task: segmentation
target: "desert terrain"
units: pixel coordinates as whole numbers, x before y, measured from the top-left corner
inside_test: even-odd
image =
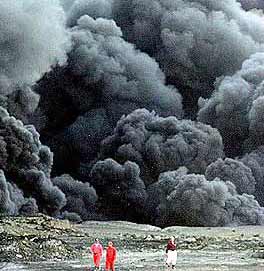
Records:
[[[95,237],[99,238],[105,247],[108,240],[113,240],[118,250],[118,256],[116,270],[147,270],[151,271],[168,270],[164,265],[165,255],[165,248],[168,237],[172,235],[176,237],[178,245],[178,261],[176,270],[187,271],[260,271],[264,270],[264,227],[201,228],[181,227],[172,227],[164,229],[148,225],[142,225],[126,222],[100,222],[92,221],[79,224],[72,224],[66,221],[60,221],[42,215],[38,217],[22,218],[1,218],[0,223],[1,242],[0,255],[0,270],[11,271],[19,270],[27,271],[40,270],[44,271],[53,270],[60,271],[77,270],[92,270],[92,262],[89,247]]]

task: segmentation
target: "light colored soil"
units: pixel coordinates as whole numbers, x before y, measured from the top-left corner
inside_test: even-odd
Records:
[[[37,270],[45,271],[52,270],[54,271],[91,270],[92,259],[88,249],[93,239],[97,237],[101,239],[103,244],[106,245],[108,240],[113,240],[118,249],[118,257],[116,267],[116,271],[144,271],[165,271],[169,270],[164,266],[165,256],[164,247],[169,236],[174,235],[177,239],[179,248],[178,253],[177,271],[264,271],[264,260],[260,257],[262,251],[264,251],[264,227],[217,228],[200,228],[174,227],[163,229],[146,225],[140,225],[124,222],[87,222],[77,226],[77,230],[82,232],[81,237],[69,240],[64,236],[65,242],[69,241],[74,246],[81,246],[82,248],[78,260],[72,261],[50,262],[14,264],[9,263],[0,265],[0,270],[9,271],[30,271]]]

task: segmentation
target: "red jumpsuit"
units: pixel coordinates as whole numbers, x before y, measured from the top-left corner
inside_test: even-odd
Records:
[[[116,254],[117,254],[116,248],[112,246],[108,246],[106,250],[106,269],[107,271],[110,270],[115,271],[115,267],[114,266],[116,258]]]
[[[103,255],[103,249],[102,245],[98,243],[94,243],[91,247],[91,249],[90,247],[92,254],[93,252],[93,257],[94,265],[98,268],[99,268],[102,255]]]

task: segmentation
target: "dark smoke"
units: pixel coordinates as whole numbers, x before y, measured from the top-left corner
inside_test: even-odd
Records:
[[[33,197],[36,201],[40,211],[45,212],[50,214],[54,214],[62,208],[65,204],[65,196],[57,187],[53,185],[49,179],[52,165],[52,154],[48,148],[40,143],[39,139],[39,135],[36,131],[33,126],[23,126],[22,122],[19,121],[12,117],[10,117],[5,109],[0,108],[1,112],[0,115],[0,147],[1,145],[0,151],[1,155],[0,160],[0,166],[2,170],[1,175],[1,186],[2,194],[1,199],[4,203],[5,209],[7,213],[18,214],[21,207],[28,202],[28,198]]]
[[[11,2],[3,1],[0,2],[0,44],[1,51],[0,56],[0,78],[1,94],[6,94],[12,90],[12,85],[34,84],[46,71],[50,70],[51,66],[57,62],[63,64],[66,60],[66,51],[69,47],[69,40],[67,32],[64,27],[65,17],[64,13],[58,2],[53,0],[44,0],[40,2],[33,0],[16,0]]]
[[[236,0],[225,0],[221,1],[209,0],[204,1],[198,0],[126,0],[85,0],[81,1],[75,0],[67,12],[67,21],[69,26],[74,26],[82,15],[88,15],[94,18],[113,18],[122,30],[125,39],[157,60],[165,73],[168,81],[178,87],[185,98],[184,105],[188,114],[196,112],[197,100],[200,96],[207,97],[211,94],[214,82],[217,77],[224,75],[229,75],[238,70],[242,62],[248,58],[251,54],[263,50],[263,34],[264,27],[263,20],[257,13],[247,13]]]
[[[242,162],[238,161],[228,158],[224,159],[226,160],[219,159],[213,163],[208,166],[205,173],[206,180],[213,181],[216,177],[226,182],[232,182],[236,187],[239,194],[247,193],[248,194],[255,194],[255,188],[256,182],[253,176],[251,169],[243,164]]]
[[[205,83],[210,79],[214,80],[216,76],[236,70],[243,59],[247,58],[251,53],[257,50],[258,44],[263,42],[262,38],[256,36],[256,31],[263,31],[263,26],[261,20],[254,15],[249,15],[245,16],[245,12],[241,9],[235,0],[215,1],[184,1],[180,0],[176,1],[152,1],[128,0],[126,1],[75,1],[68,19],[72,21],[71,26],[81,15],[88,14],[91,16],[98,17],[110,16],[111,9],[110,7],[113,2],[112,15],[124,31],[124,35],[130,42],[135,43],[138,47],[147,52],[151,55],[159,58],[164,68],[171,67],[167,72],[173,79],[177,74],[179,78],[183,71],[183,79],[190,79],[189,85],[203,85],[198,76],[203,76],[207,75]],[[96,5],[98,7],[95,13],[91,7]],[[101,11],[108,9],[107,15]],[[244,40],[242,44],[238,41]],[[207,68],[209,64],[211,69]],[[181,80],[176,77],[175,80]],[[228,26],[229,31],[226,30]]]
[[[264,9],[264,1],[262,0],[241,0],[237,1],[240,2],[242,6],[245,10],[258,9]]]
[[[151,1],[130,0],[126,1],[120,0],[115,2],[115,10],[114,17],[123,30],[127,39],[135,44],[142,49],[158,59],[167,75],[171,81],[179,84],[184,87],[189,87],[195,92],[199,91],[201,94],[205,95],[210,91],[210,87],[216,77],[236,71],[244,60],[252,54],[263,48],[263,36],[258,36],[255,34],[263,32],[264,26],[262,19],[254,14],[246,14],[235,0],[214,1],[212,0],[203,1],[199,0],[193,1],[186,0],[166,1],[161,0]]]
[[[256,198],[261,205],[262,206],[264,206],[264,146],[261,146],[255,150],[250,153],[246,154],[241,160],[246,166],[250,168],[254,177],[256,181],[256,185],[255,194]]]
[[[10,214],[14,214],[18,213],[18,207],[11,199],[10,194],[12,193],[10,190],[11,187],[7,182],[3,171],[1,169],[0,174],[0,209],[1,213]],[[23,195],[21,195],[22,200],[24,200]]]
[[[65,28],[65,15],[63,10],[58,1],[54,0],[34,1],[16,0],[11,2],[5,1],[0,1],[0,105],[7,109],[18,118],[28,123],[28,118],[38,105],[39,98],[37,94],[32,92],[30,86],[42,77],[45,72],[51,70],[52,65],[65,63],[67,58],[66,52],[70,49],[70,38],[68,32]]]
[[[160,173],[172,170],[176,170],[178,167],[185,166],[192,172],[200,173],[204,171],[209,164],[218,158],[224,156],[223,149],[222,139],[217,130],[201,123],[188,120],[179,120],[175,117],[171,117],[163,118],[144,109],[138,109],[127,116],[122,118],[118,122],[113,135],[107,138],[102,142],[101,153],[101,157],[111,157],[116,160],[121,162],[130,161],[137,163],[140,167],[143,179],[148,183],[151,183],[157,179]]]
[[[264,224],[264,208],[260,207],[254,197],[246,194],[238,195],[234,185],[229,182],[224,182],[218,178],[209,181],[202,175],[191,174],[179,176],[173,172],[167,172],[160,175],[158,186],[161,201],[157,209],[158,215],[156,223],[160,225],[173,225],[178,224],[196,226],[229,226],[249,224]]]
[[[145,184],[140,177],[140,170],[138,165],[134,163],[129,161],[122,165],[111,159],[106,159],[106,160],[97,162],[92,169],[91,174],[91,182],[96,188],[99,194],[103,197],[102,202],[105,206],[106,209],[109,205],[113,213],[117,211],[118,216],[121,218],[135,218],[142,213],[146,198]],[[122,212],[120,212],[120,204],[122,207]]]
[[[94,188],[88,183],[83,183],[73,179],[70,175],[63,175],[52,179],[53,184],[60,188],[65,195],[67,200],[67,204],[64,208],[65,212],[63,212],[63,216],[72,220],[80,220],[79,218],[86,220],[95,217],[96,212],[95,205],[97,198],[96,192]]]
[[[90,207],[96,202],[97,198],[95,191],[89,184],[84,184],[74,180],[69,176],[64,176],[56,178],[51,181],[50,177],[53,161],[53,156],[48,147],[42,145],[39,139],[39,135],[33,126],[24,126],[21,121],[9,116],[5,109],[0,108],[1,112],[0,123],[0,151],[1,155],[0,160],[0,166],[2,170],[0,172],[0,204],[1,212],[12,215],[23,214],[31,214],[40,211],[52,215],[59,216],[62,210],[74,212],[86,220],[89,216],[87,214]]]
[[[221,0],[13,0],[11,4],[0,0],[0,213],[6,215],[29,215],[40,212],[60,218],[78,222],[90,219],[121,219],[160,225],[225,226],[255,224],[264,224],[264,141],[264,41],[263,0]]]
[[[63,173],[64,167],[56,162],[65,160],[68,155],[74,159],[62,163],[73,164],[86,162],[95,158],[101,140],[110,134],[117,121],[122,115],[142,107],[155,110],[163,116],[173,115],[180,118],[183,114],[181,97],[176,88],[165,85],[165,77],[155,60],[135,49],[133,45],[123,41],[121,29],[117,27],[114,21],[100,18],[95,20],[88,16],[83,16],[78,21],[78,25],[71,30],[73,44],[73,48],[70,54],[67,67],[56,70],[43,79],[36,90],[41,94],[39,125],[41,131],[47,132],[49,141],[46,142],[57,155],[55,162],[59,174]],[[64,142],[64,147],[60,146],[57,142]],[[91,143],[86,144],[87,140]]]
[[[227,154],[232,155],[243,153],[243,149],[249,151],[259,146],[264,144],[263,137],[262,112],[263,97],[264,65],[264,53],[258,53],[253,55],[243,63],[242,68],[233,75],[222,78],[217,84],[216,88],[209,99],[200,98],[199,102],[200,108],[198,115],[198,120],[211,125],[219,130],[223,138]]]

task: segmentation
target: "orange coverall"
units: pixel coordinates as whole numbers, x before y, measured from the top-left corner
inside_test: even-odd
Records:
[[[102,255],[103,255],[103,248],[101,244],[98,244],[96,243],[91,246],[91,252],[93,253],[93,257],[94,265],[98,268],[99,268]]]
[[[107,271],[110,270],[115,271],[115,267],[114,266],[116,258],[116,254],[117,254],[116,248],[112,246],[108,246],[106,250],[106,269]]]

